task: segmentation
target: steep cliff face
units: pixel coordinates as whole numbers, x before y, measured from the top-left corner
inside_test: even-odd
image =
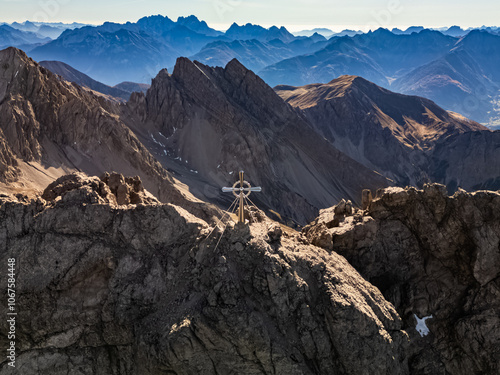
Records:
[[[267,220],[242,228],[230,226],[222,235],[218,229],[210,235],[211,229],[206,222],[171,204],[116,205],[119,194],[103,180],[80,176],[64,177],[45,191],[48,199],[28,200],[3,195],[0,199],[0,261],[7,265],[7,258],[16,258],[17,298],[17,366],[25,374],[157,374],[164,373],[187,374],[409,374],[406,353],[408,339],[397,313],[377,289],[363,279],[340,255],[303,243],[294,232],[283,232],[277,224]],[[4,356],[0,365],[0,374],[11,373]],[[2,348],[7,340],[2,328],[0,338]]]
[[[0,182],[7,183],[11,182],[17,179],[19,175],[18,163],[15,156],[9,146],[3,135],[3,133],[0,129]]]
[[[350,213],[333,208],[323,211],[318,219],[304,230],[310,241],[342,255],[369,281],[379,288],[387,299],[392,302],[401,316],[412,341],[409,351],[411,374],[494,374],[500,372],[500,333],[500,297],[500,194],[496,192],[480,191],[470,194],[462,190],[449,197],[444,185],[425,185],[424,190],[392,188],[379,191],[367,210]],[[430,331],[428,335],[421,337],[415,329],[417,318],[430,317],[425,322]]]
[[[1,51],[0,60],[2,64],[0,68],[0,124],[5,138],[16,157],[27,162],[36,161],[53,164],[57,161],[63,161],[70,167],[96,173],[103,167],[112,164],[118,155],[139,169],[167,176],[161,167],[116,116],[117,107],[113,104],[93,95],[80,87],[58,79],[51,73],[28,58],[23,52],[13,48]]]
[[[158,159],[167,162],[168,156],[179,159],[208,184],[222,186],[234,183],[234,174],[243,169],[251,178],[253,183],[263,187],[264,194],[254,196],[262,207],[270,208],[302,224],[313,218],[318,209],[346,197],[357,201],[364,186],[386,186],[387,182],[383,177],[358,163],[332,146],[257,76],[234,59],[224,68],[214,68],[180,57],[171,76],[164,70],[158,74],[146,96],[133,94],[127,106],[131,113],[129,125],[141,138],[146,145],[149,138],[150,149]],[[142,120],[146,126],[136,126]]]

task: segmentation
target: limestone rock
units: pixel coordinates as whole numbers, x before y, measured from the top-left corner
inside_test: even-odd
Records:
[[[364,189],[362,192],[362,210],[364,210],[368,209],[373,199],[371,190],[369,189]]]
[[[152,204],[159,203],[158,199],[157,199],[145,189],[139,176],[131,177],[126,177],[121,174],[113,172],[111,174],[107,172],[99,178],[108,185],[111,191],[116,197],[117,202],[119,205],[134,204]]]
[[[393,303],[403,320],[412,342],[410,346],[410,374],[495,374],[500,372],[500,315],[500,208],[500,193],[488,191],[469,193],[462,190],[449,197],[444,186],[437,184],[426,184],[422,190],[411,188],[390,188],[380,191],[365,213],[359,212],[336,227],[328,228],[321,216],[307,229],[306,234],[310,241],[341,254],[369,281],[379,288],[387,299]],[[420,319],[432,315],[432,319],[426,321],[430,333],[423,337],[417,333],[415,315]],[[322,242],[329,235],[333,240]]]
[[[44,191],[42,195],[42,198],[48,201],[53,201],[58,198],[62,198],[66,202],[74,201],[75,203],[106,204],[116,205],[117,201],[108,186],[97,177],[89,177],[82,173],[76,173],[67,175],[61,177],[49,185]]]
[[[0,262],[7,265],[7,258],[15,258],[17,265],[17,365],[24,375],[39,374],[190,374],[409,374],[406,353],[408,340],[395,309],[378,290],[362,278],[341,256],[298,241],[295,236],[285,236],[266,222],[253,223],[249,226],[228,226],[221,237],[220,231],[212,232],[207,224],[176,205],[165,204],[143,205],[109,205],[101,202],[114,194],[101,179],[73,175],[47,190],[47,195],[63,194],[50,201],[26,202],[11,196],[0,196]],[[92,202],[75,192],[92,190],[98,201]],[[4,359],[0,366],[0,375],[11,373]],[[0,345],[5,348],[6,336],[0,334]],[[73,193],[70,205],[64,198]],[[5,305],[1,305],[0,313],[5,317]],[[76,180],[81,187],[71,189]]]

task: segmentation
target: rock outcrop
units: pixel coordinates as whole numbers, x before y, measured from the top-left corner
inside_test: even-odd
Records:
[[[343,255],[365,278],[379,288],[387,299],[393,303],[403,320],[412,341],[409,354],[410,372],[414,374],[495,374],[500,372],[500,318],[498,314],[500,307],[500,193],[488,191],[466,192],[461,189],[450,198],[444,185],[425,185],[423,191],[412,188],[389,188],[378,192],[366,211],[356,210],[352,216],[340,217],[333,213],[334,208],[323,210],[317,220],[304,230],[305,235],[312,243]],[[429,329],[428,335],[422,336],[415,330],[417,322],[423,335],[427,332],[424,327]],[[432,316],[423,323],[419,320]]]
[[[408,374],[407,357],[408,337],[401,327],[401,321],[393,306],[385,300],[379,290],[364,280],[341,256],[304,243],[294,232],[284,231],[268,219],[243,227],[229,225],[224,232],[212,231],[206,222],[171,204],[116,205],[110,188],[100,179],[71,176],[46,190],[48,199],[27,200],[9,196],[0,196],[0,262],[7,264],[7,258],[16,258],[17,301],[16,334],[16,369],[25,375],[38,374],[222,374]],[[0,343],[3,348],[7,341],[4,318],[0,332]],[[12,373],[3,356],[0,366],[0,374]],[[4,316],[6,306],[2,303],[1,312]]]
[[[119,205],[138,204],[155,204],[161,202],[156,198],[143,187],[140,177],[127,177],[114,172],[110,173],[107,172],[99,178],[95,177],[89,177],[82,173],[78,173],[62,176],[48,186],[44,191],[41,197],[47,201],[51,202],[55,201],[59,198],[66,200],[70,199],[78,202],[82,203]]]

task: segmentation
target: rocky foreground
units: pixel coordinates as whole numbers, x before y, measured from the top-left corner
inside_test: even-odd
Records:
[[[146,192],[124,183],[106,184],[121,179],[111,176],[84,178],[80,174],[59,179],[48,187],[40,200],[23,201],[23,197],[4,196],[0,198],[0,225],[1,263],[7,265],[7,258],[17,258],[17,370],[23,374],[283,374],[408,374],[406,355],[408,336],[401,328],[401,320],[393,306],[341,256],[300,241],[294,232],[284,233],[279,225],[267,220],[241,228],[229,226],[217,248],[220,231],[210,234],[211,228],[207,223],[177,206],[146,201]],[[140,197],[147,204],[125,205],[123,198]],[[0,374],[12,373],[3,356]],[[3,326],[1,340],[2,348],[7,340]]]
[[[368,194],[364,202],[367,207],[365,211],[353,209],[344,203],[322,211],[319,217],[303,231],[312,243],[344,256],[365,278],[380,289],[388,301],[393,304],[404,322],[403,328],[410,334],[411,344],[407,353],[411,374],[500,374],[500,192],[482,191],[471,193],[460,190],[449,198],[444,185],[424,185],[423,191],[412,188],[390,188],[379,191],[372,202]],[[415,330],[416,318],[431,317],[425,321],[430,333],[421,337]]]
[[[17,294],[16,369],[23,374],[386,374],[494,374],[498,372],[499,316],[499,282],[500,194],[491,192],[459,193],[449,198],[439,185],[430,185],[423,191],[390,188],[380,192],[375,200],[364,199],[368,210],[361,211],[344,202],[326,211],[301,234],[281,227],[260,214],[248,227],[229,225],[224,232],[176,205],[162,204],[144,190],[139,180],[112,174],[101,178],[78,175],[64,176],[49,186],[37,201],[9,195],[0,196],[0,263],[6,265],[8,257],[17,259]],[[433,314],[427,322],[430,333],[421,337],[417,332],[415,315],[420,318]],[[6,323],[2,321],[0,345],[7,345]],[[0,374],[12,373],[4,356],[0,365]],[[7,307],[2,301],[2,315]]]

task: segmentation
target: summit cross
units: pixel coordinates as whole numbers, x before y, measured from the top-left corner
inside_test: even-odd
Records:
[[[251,192],[261,192],[261,187],[252,187],[248,182],[244,180],[244,171],[239,171],[239,181],[235,182],[232,187],[223,187],[222,190],[224,192],[232,192],[235,196],[235,197],[239,198],[239,203],[238,220],[241,224],[245,222],[244,217],[244,199],[248,197]]]

